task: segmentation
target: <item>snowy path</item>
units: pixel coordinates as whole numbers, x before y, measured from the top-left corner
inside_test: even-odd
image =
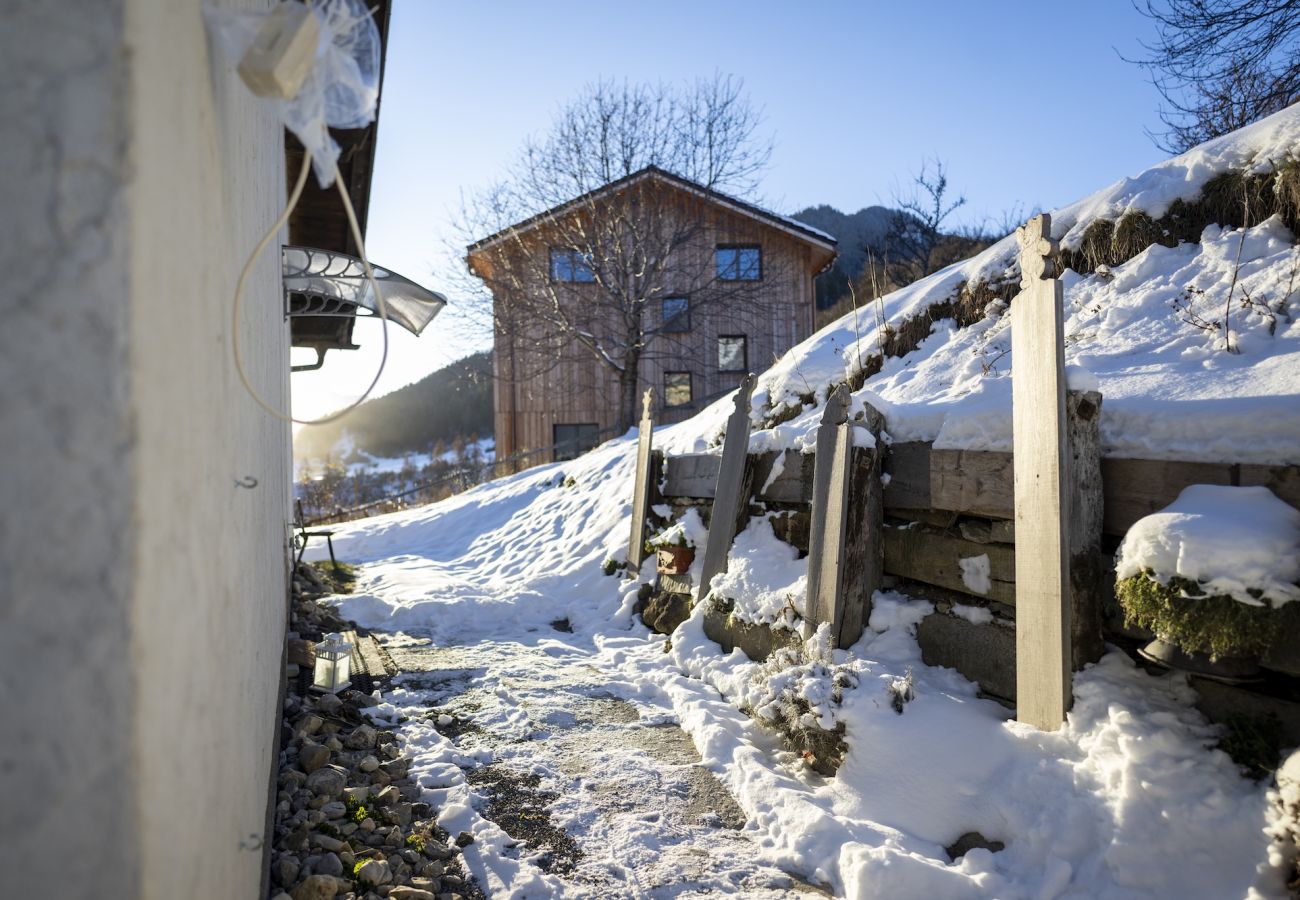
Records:
[[[671,720],[670,712],[652,700],[632,699],[637,689],[612,675],[599,650],[561,630],[543,628],[523,639],[445,646],[408,635],[381,635],[399,668],[397,700],[409,721],[401,729],[425,786],[441,785],[445,828],[471,831],[477,840],[465,850],[466,863],[490,896],[669,897],[734,894],[755,898],[818,897],[822,892],[757,859],[761,853],[741,830],[746,817],[724,786],[702,765],[692,739]]]

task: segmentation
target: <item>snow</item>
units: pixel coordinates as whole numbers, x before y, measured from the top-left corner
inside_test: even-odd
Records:
[[[1266,464],[1300,463],[1300,317],[1295,316],[1299,252],[1286,228],[1275,218],[1245,232],[1208,227],[1200,243],[1170,248],[1155,246],[1124,264],[1083,277],[1069,270],[1064,274],[1068,377],[1073,388],[1102,391],[1102,452],[1111,456]],[[1010,451],[1010,319],[1004,304],[992,303],[978,323],[962,330],[949,321],[938,322],[920,348],[902,359],[893,358],[854,395],[855,402],[869,401],[887,415],[887,429],[893,440],[934,440],[937,447]],[[1052,212],[1053,232],[1074,247],[1091,221],[1139,209],[1159,218],[1175,199],[1193,199],[1212,176],[1228,170],[1262,171],[1293,153],[1300,136],[1300,108],[1293,107]],[[846,315],[788,352],[758,379],[752,399],[752,420],[759,424],[767,410],[799,405],[799,395],[813,393],[816,403],[777,428],[754,431],[750,451],[810,447],[829,386],[847,380],[880,346],[877,308],[873,304]],[[1011,235],[981,253],[882,297],[878,312],[892,325],[954,296],[963,283],[1018,281],[1018,249]],[[1221,321],[1230,289],[1234,296],[1230,327],[1240,340],[1239,354],[1226,351],[1222,332],[1209,333],[1192,324],[1170,305],[1186,295],[1194,287],[1194,314]],[[697,418],[707,439],[718,435],[733,401],[724,397]],[[1274,308],[1272,325],[1259,306],[1243,309],[1239,301],[1247,295]],[[1239,247],[1243,264],[1232,287]]]
[[[734,601],[733,614],[739,621],[755,624],[772,624],[794,630],[796,613],[802,615],[805,608],[806,588],[806,566],[796,565],[798,554],[794,547],[776,537],[768,517],[754,517],[735,538],[728,560],[728,571],[715,577],[711,585],[712,596]]]
[[[1300,511],[1278,499],[1266,486],[1191,485],[1183,490],[1172,505],[1135,523],[1127,533],[1118,553],[1117,577],[1123,579],[1150,571],[1162,583],[1175,576],[1200,583],[1207,593],[1228,596],[1248,605],[1261,606],[1265,600],[1277,607],[1300,597]]]
[[[608,696],[634,706],[639,722],[677,723],[745,814],[741,840],[673,889],[698,894],[744,891],[725,881],[750,857],[826,886],[835,896],[906,898],[1283,898],[1283,861],[1270,845],[1280,821],[1266,786],[1248,780],[1215,744],[1219,732],[1195,708],[1196,696],[1182,675],[1151,676],[1115,649],[1074,678],[1074,704],[1062,729],[1048,734],[1019,724],[955,670],[925,666],[914,632],[934,605],[902,594],[877,593],[866,634],[849,650],[829,650],[824,635],[767,665],[721,649],[703,633],[703,604],[668,639],[649,633],[632,612],[639,583],[653,578],[652,558],[630,579],[601,575],[603,560],[625,558],[636,444],[631,433],[578,458],[495,481],[433,505],[334,527],[337,556],[361,564],[357,594],[338,599],[342,613],[368,628],[438,647],[460,660],[446,667],[477,685],[475,719],[519,738],[499,747],[454,746],[436,727],[450,711],[437,688],[407,680],[383,700],[405,717],[400,736],[444,828],[474,833],[465,862],[492,897],[636,896],[635,869],[666,871],[687,865],[690,840],[604,806],[550,755],[535,716],[547,697]],[[1065,277],[1070,379],[1103,392],[1102,441],[1107,454],[1233,462],[1295,462],[1300,434],[1300,327],[1281,307],[1297,252],[1279,221],[1246,230],[1207,229],[1200,244],[1151,248],[1110,271]],[[938,446],[1010,450],[1010,318],[996,306],[968,329],[941,321],[916,352],[887,362],[853,398],[884,411],[892,440],[934,440]],[[1263,499],[1263,489],[1196,488],[1128,537],[1120,567],[1145,565],[1231,588],[1228,578],[1293,599],[1299,513]],[[1260,167],[1300,141],[1300,109],[1293,109],[1108,188],[1053,215],[1067,246],[1093,217],[1141,207],[1155,216],[1226,167]],[[483,815],[463,769],[499,759],[536,774],[557,797],[551,812],[604,869],[597,888],[549,874]],[[870,310],[855,327],[851,314],[792,350],[758,380],[752,419],[812,392],[816,402],[782,425],[755,433],[750,448],[810,448],[829,385],[843,379],[879,340]],[[717,589],[746,621],[787,622],[803,601],[806,566],[760,516],[740,531]],[[1014,241],[1005,242],[883,299],[889,322],[950,297],[963,280],[1014,275]],[[763,719],[795,713],[806,726],[843,727],[848,755],[832,780],[814,774],[746,710]],[[1170,303],[1191,293],[1210,315],[1225,304],[1238,248],[1243,251],[1236,292],[1277,305],[1272,317],[1238,308],[1232,322],[1240,352],[1228,353],[1222,338],[1183,321]],[[656,447],[668,453],[716,452],[733,399],[726,396],[686,422],[656,431]],[[610,745],[591,764],[615,774],[642,803],[655,794],[642,759]],[[975,848],[953,862],[943,848],[970,830],[1006,844],[999,853]],[[963,560],[963,578],[973,590],[989,578],[985,556]],[[891,698],[910,676],[913,698],[897,712]],[[989,611],[958,605],[954,613],[975,622]],[[706,532],[697,518],[685,529],[700,547]],[[556,636],[549,624],[563,617],[574,633]]]
[[[969,622],[976,625],[991,624],[994,619],[991,611],[984,607],[961,604],[953,604],[951,610],[952,614]]]
[[[990,562],[987,554],[982,554],[977,556],[958,559],[963,583],[974,594],[986,595],[991,588],[990,571]]]

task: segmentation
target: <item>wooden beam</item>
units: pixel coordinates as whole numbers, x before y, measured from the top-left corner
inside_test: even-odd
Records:
[[[750,430],[750,402],[755,378],[749,373],[743,380],[735,395],[735,408],[728,420],[722,455],[715,484],[713,505],[701,574],[701,580],[696,597],[697,602],[707,597],[713,580],[716,576],[726,571],[727,559],[736,531],[739,516],[748,506],[748,487],[746,483],[748,442]]]
[[[1014,519],[1013,459],[1011,454],[1000,452],[942,449],[932,449],[930,454],[929,487],[933,508],[958,511],[987,518]]]
[[[884,461],[884,471],[889,477],[889,482],[884,489],[884,501],[887,509],[932,509],[930,468],[931,444],[927,442],[896,442],[890,446]]]
[[[1017,230],[1021,261],[1022,291],[1011,303],[1015,526],[1017,541],[1015,560],[1016,608],[1017,720],[1043,730],[1055,731],[1062,725],[1071,702],[1071,623],[1068,531],[1070,478],[1066,428],[1066,389],[1064,363],[1063,285],[1056,275],[1057,245],[1050,237],[1050,216],[1042,213]]]
[[[667,497],[682,497],[702,499],[712,499],[715,493],[721,457],[715,454],[692,454],[667,457],[665,461],[665,485],[662,493]]]
[[[1016,604],[1015,574],[1016,570],[1016,555],[1013,547],[996,544],[979,544],[923,527],[883,528],[883,564],[885,573],[1010,605]],[[990,588],[986,593],[979,594],[967,582],[960,562],[981,557],[988,557]]]

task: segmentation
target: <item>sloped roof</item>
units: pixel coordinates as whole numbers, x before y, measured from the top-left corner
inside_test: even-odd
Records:
[[[470,255],[484,250],[509,235],[516,235],[605,195],[615,193],[642,180],[655,179],[781,231],[795,238],[834,254],[838,243],[833,236],[803,223],[707,187],[652,165],[639,170],[535,215],[468,245],[467,251]]]

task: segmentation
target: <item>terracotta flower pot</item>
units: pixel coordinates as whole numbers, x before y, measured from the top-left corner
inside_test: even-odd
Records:
[[[669,546],[657,547],[657,570],[659,574],[680,575],[686,574],[695,557],[695,551],[694,547]]]

